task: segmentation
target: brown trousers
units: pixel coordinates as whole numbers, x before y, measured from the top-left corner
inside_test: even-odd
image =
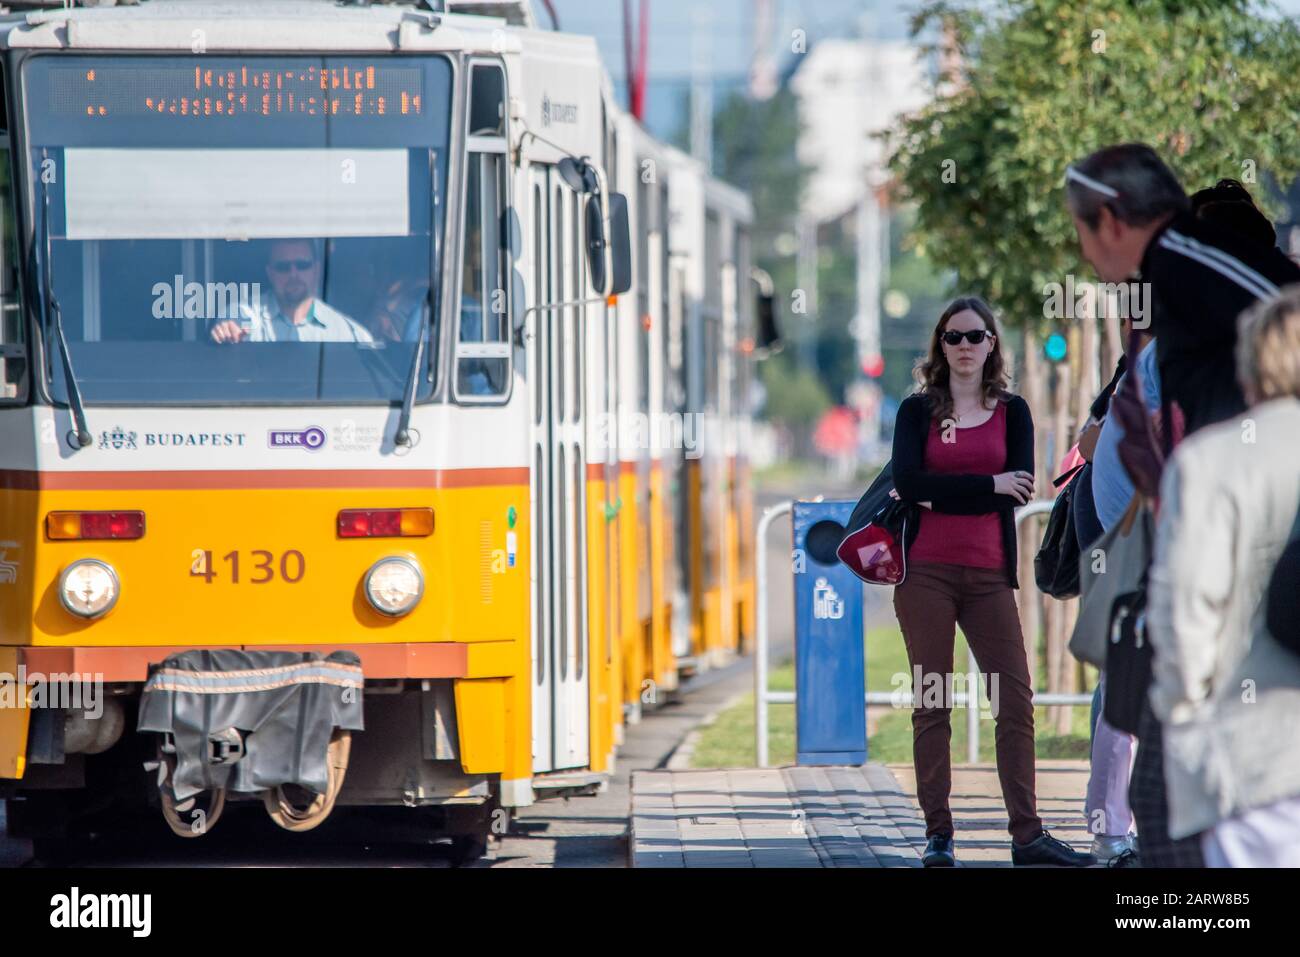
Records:
[[[951,786],[951,727],[950,722],[955,626],[960,625],[976,659],[994,713],[997,767],[1012,838],[1025,844],[1041,834],[1041,821],[1036,812],[1034,717],[1027,659],[1013,593],[1001,569],[985,569],[919,561],[909,564],[905,581],[894,589],[894,605],[906,646],[914,684],[918,666],[924,687],[913,687],[915,705],[912,717],[918,801],[925,815],[927,836],[954,833],[949,801]]]

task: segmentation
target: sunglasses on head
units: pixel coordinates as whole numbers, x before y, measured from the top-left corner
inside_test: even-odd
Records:
[[[291,269],[295,269],[300,272],[305,272],[313,268],[315,264],[314,260],[302,259],[288,260],[274,261],[270,263],[270,268],[274,271],[281,274],[288,273]]]
[[[959,345],[964,338],[973,344],[979,344],[984,341],[985,337],[994,338],[993,334],[985,330],[972,330],[964,332],[950,330],[943,332],[941,338],[947,345],[954,346]]]

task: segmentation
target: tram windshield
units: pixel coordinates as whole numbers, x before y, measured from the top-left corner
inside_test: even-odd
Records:
[[[451,69],[445,57],[201,56],[33,57],[23,72],[39,300],[46,331],[45,372],[53,399],[67,402],[68,388],[57,344],[57,315],[85,404],[379,403],[401,400],[422,335],[429,371],[419,376],[419,397],[431,394],[437,361],[439,247],[446,189]]]

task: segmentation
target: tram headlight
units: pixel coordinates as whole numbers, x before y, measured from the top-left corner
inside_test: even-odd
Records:
[[[395,617],[408,613],[416,606],[422,596],[424,585],[423,576],[419,566],[413,559],[398,557],[389,557],[376,562],[367,573],[364,582],[367,600],[376,611],[386,616]]]
[[[120,592],[120,585],[117,575],[111,566],[99,560],[88,559],[74,562],[65,569],[59,578],[59,598],[65,609],[76,616],[88,619],[98,618],[108,613],[116,603]]]

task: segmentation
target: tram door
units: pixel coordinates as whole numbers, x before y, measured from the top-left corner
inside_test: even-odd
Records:
[[[531,495],[535,506],[532,527],[532,587],[533,771],[586,767],[589,763],[589,685],[585,503],[584,392],[584,307],[570,306],[532,311],[529,374],[532,415]],[[533,164],[530,173],[531,232],[534,304],[568,302],[585,298],[579,196],[564,185],[552,166]]]

